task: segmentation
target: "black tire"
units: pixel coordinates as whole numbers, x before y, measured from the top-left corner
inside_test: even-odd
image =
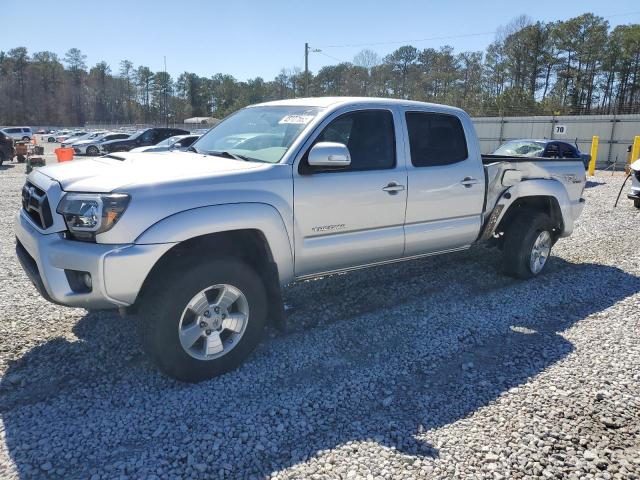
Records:
[[[55,143],[55,138],[53,137],[48,137],[48,140],[47,138],[48,143]]]
[[[209,261],[178,270],[171,267],[167,267],[154,276],[157,283],[152,285],[141,302],[140,315],[142,322],[142,338],[145,349],[159,369],[165,374],[175,379],[187,382],[197,382],[215,377],[230,371],[240,366],[258,344],[263,334],[268,308],[267,297],[263,283],[258,274],[247,264],[234,258],[226,258]],[[178,332],[181,317],[188,303],[198,292],[217,284],[233,285],[242,291],[246,298],[249,306],[249,313],[245,330],[235,345],[226,354],[211,360],[200,360],[189,355],[182,347]]]
[[[640,209],[640,199],[634,199],[634,207]]]
[[[529,279],[540,274],[544,269],[548,263],[548,257],[539,271],[535,272],[531,270],[531,257],[534,244],[539,235],[545,230],[549,233],[551,241],[551,247],[556,239],[556,234],[554,231],[554,227],[549,216],[543,213],[531,211],[523,211],[517,216],[506,230],[505,234],[503,254],[503,267],[506,274],[513,277],[521,279]]]
[[[31,138],[27,136],[23,136],[22,138],[22,142],[23,141],[29,142],[31,139]]]
[[[96,156],[99,154],[99,150],[96,146],[92,145],[91,145],[86,148],[86,154],[92,156]]]

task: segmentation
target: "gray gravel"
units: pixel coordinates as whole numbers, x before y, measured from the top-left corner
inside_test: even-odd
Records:
[[[137,322],[108,312],[90,312],[51,305],[39,297],[14,260],[12,218],[19,207],[19,191],[24,179],[21,166],[1,169],[0,175],[0,478],[380,478],[532,478],[640,478],[640,256],[638,252],[640,213],[625,200],[616,211],[611,208],[622,178],[602,176],[589,184],[586,210],[573,236],[558,243],[545,276],[524,283],[501,277],[495,252],[483,249],[342,275],[296,285],[287,290],[289,329],[285,332],[273,331],[240,370],[198,385],[183,385],[159,375],[143,355],[136,339]]]

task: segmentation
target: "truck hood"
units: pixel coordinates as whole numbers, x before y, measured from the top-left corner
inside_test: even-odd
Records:
[[[77,192],[106,193],[128,186],[150,185],[190,179],[196,179],[208,176],[222,176],[262,167],[266,164],[254,162],[248,162],[216,156],[208,156],[190,152],[173,151],[154,153],[119,153],[88,160],[76,160],[38,169],[39,172],[60,183],[63,190]]]

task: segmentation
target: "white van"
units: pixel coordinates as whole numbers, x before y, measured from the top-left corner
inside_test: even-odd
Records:
[[[32,131],[30,127],[8,127],[1,130],[5,135],[15,140],[19,140],[30,141],[33,135]]]

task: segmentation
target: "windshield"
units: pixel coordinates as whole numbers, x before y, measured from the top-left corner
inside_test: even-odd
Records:
[[[148,130],[149,129],[141,129],[143,130],[139,130],[130,135],[129,139],[134,139],[138,137]]]
[[[160,147],[171,146],[181,138],[181,136],[172,136],[154,145],[157,147]]]
[[[495,155],[512,156],[538,157],[542,156],[545,148],[545,144],[541,142],[523,141],[512,141],[502,144],[494,153]]]
[[[265,106],[245,108],[228,117],[195,142],[193,146],[197,152],[208,154],[219,154],[226,151],[228,156],[236,156],[242,159],[272,163],[276,163],[280,161],[288,149],[308,123],[312,121],[321,109],[317,107],[293,106]]]

